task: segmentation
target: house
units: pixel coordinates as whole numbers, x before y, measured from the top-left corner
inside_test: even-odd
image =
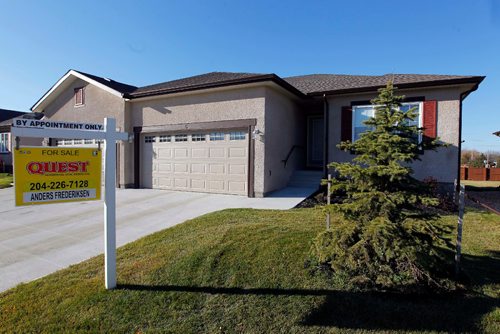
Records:
[[[46,119],[102,123],[104,117],[114,117],[120,130],[135,134],[133,141],[119,143],[117,172],[119,187],[152,188],[233,194],[261,197],[297,181],[318,178],[324,175],[326,162],[351,160],[353,155],[336,148],[341,140],[355,140],[366,128],[362,122],[374,113],[369,101],[377,95],[377,90],[391,80],[406,98],[403,108],[417,107],[419,112],[418,124],[425,127],[424,136],[440,139],[450,145],[435,152],[425,152],[413,166],[416,177],[421,179],[432,176],[442,183],[450,185],[459,177],[461,138],[462,101],[479,86],[484,76],[392,74],[378,76],[318,74],[282,78],[275,74],[214,72],[142,87],[138,87],[70,69],[32,106],[32,111],[45,114]],[[94,141],[70,140],[52,138],[51,145],[95,145]]]
[[[10,132],[11,125],[12,119],[24,115],[24,112],[17,111],[4,109],[0,109],[0,172],[12,172],[12,159],[11,148],[12,142]]]

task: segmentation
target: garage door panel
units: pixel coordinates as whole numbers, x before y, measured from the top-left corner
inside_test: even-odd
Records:
[[[172,157],[172,149],[168,148],[158,148],[157,153],[157,159],[171,159]]]
[[[187,173],[188,171],[188,163],[175,163],[174,166],[174,173]]]
[[[244,148],[230,147],[228,153],[228,157],[231,158],[244,158],[247,156],[246,151],[246,149]]]
[[[187,134],[187,141],[178,142],[165,139],[175,134],[157,134],[156,136],[148,135],[150,142],[146,143],[143,136],[143,149],[141,153],[142,163],[142,186],[161,189],[236,194],[246,195],[248,190],[248,138],[241,140],[230,140],[229,131],[225,135],[213,140],[209,134],[204,136]]]
[[[176,148],[174,151],[174,157],[175,159],[184,158],[188,158],[189,156],[188,152],[189,152],[188,148]]]
[[[192,163],[191,166],[191,173],[200,174],[205,174],[206,172],[206,164],[202,164]]]
[[[225,169],[225,164],[221,163],[217,163],[215,164],[209,164],[209,173],[212,174],[220,174],[224,175],[225,173],[226,167]]]
[[[232,192],[246,192],[246,182],[240,181],[228,181],[228,190]]]
[[[188,178],[174,178],[174,187],[179,188],[188,188]]]
[[[206,189],[206,181],[202,179],[191,179],[191,188],[195,190],[199,190],[201,191]]]
[[[209,180],[208,183],[208,190],[223,191],[225,190],[225,186],[224,188],[225,182],[222,180]]]
[[[247,169],[245,164],[230,164],[229,167],[229,174],[232,175],[246,175],[246,169]]]
[[[192,159],[193,158],[208,158],[208,149],[206,148],[193,148],[191,152]]]
[[[209,151],[209,158],[225,158],[225,148],[210,148]]]

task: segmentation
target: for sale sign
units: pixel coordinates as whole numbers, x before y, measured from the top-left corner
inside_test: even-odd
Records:
[[[99,200],[101,193],[101,151],[93,148],[67,148],[45,147],[22,147],[14,151],[14,175],[16,206],[76,201]]]

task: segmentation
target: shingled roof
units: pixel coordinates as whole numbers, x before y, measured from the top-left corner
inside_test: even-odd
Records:
[[[137,87],[110,79],[74,70],[70,70],[43,96],[35,104],[31,109],[35,111],[38,107],[43,111],[43,103],[48,103],[46,99],[56,89],[61,85],[68,76],[73,75],[80,77],[85,77],[99,85],[122,97],[130,99],[213,88],[261,82],[273,82],[297,96],[303,98],[318,96],[325,94],[336,94],[373,91],[386,85],[389,80],[393,80],[394,85],[399,88],[412,88],[469,83],[478,84],[485,78],[481,76],[436,75],[422,74],[388,74],[376,76],[358,75],[315,74],[282,78],[275,74],[223,72],[213,72],[165,82],[141,87]]]
[[[428,74],[386,74],[377,76],[357,75],[316,74],[306,75],[283,78],[306,95],[317,95],[327,93],[336,93],[362,91],[370,91],[386,85],[389,80],[392,80],[395,86],[399,88],[431,86],[462,83],[471,83],[480,82],[485,78],[481,76],[436,75]]]
[[[123,94],[127,94],[137,90],[137,87],[123,83],[115,81],[111,79],[106,78],[97,76],[83,72],[74,70],[74,71],[79,73],[106,86],[110,88]]]

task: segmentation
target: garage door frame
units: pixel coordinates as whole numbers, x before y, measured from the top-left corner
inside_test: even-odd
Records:
[[[243,129],[243,128],[247,129],[248,143],[248,180],[247,178],[248,189],[247,193],[248,197],[255,197],[254,185],[255,165],[255,145],[252,136],[256,123],[256,119],[243,119],[239,120],[234,120],[207,122],[186,123],[174,124],[170,124],[150,126],[134,127],[134,188],[140,188],[141,162],[141,139],[144,134],[163,132],[168,132],[173,134],[178,133],[213,130],[215,131],[220,130]]]

